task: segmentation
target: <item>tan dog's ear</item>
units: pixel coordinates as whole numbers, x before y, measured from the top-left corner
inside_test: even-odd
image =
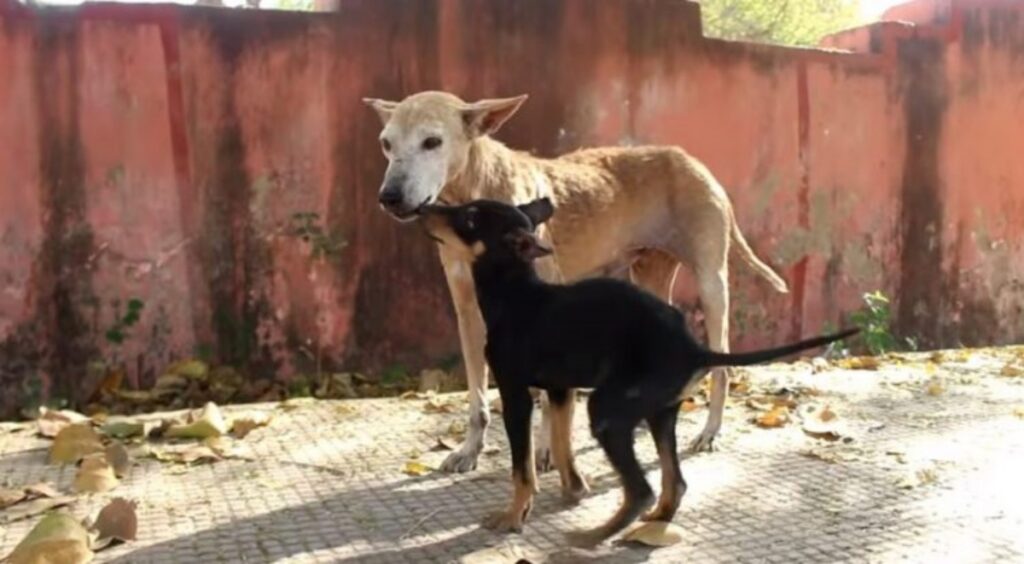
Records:
[[[542,197],[523,205],[519,205],[518,209],[524,213],[531,221],[535,228],[549,220],[552,216],[554,212],[554,207],[549,197]]]
[[[553,251],[538,240],[535,235],[522,229],[518,229],[504,236],[506,241],[514,252],[522,259],[528,262],[546,256],[551,255]]]
[[[468,104],[462,109],[463,119],[471,136],[491,135],[497,132],[500,128],[519,108],[529,96],[524,94],[516,97],[499,99],[487,99]]]
[[[389,120],[394,111],[398,107],[398,102],[395,102],[372,98],[363,98],[363,102],[373,108],[377,112],[383,124],[386,124]]]

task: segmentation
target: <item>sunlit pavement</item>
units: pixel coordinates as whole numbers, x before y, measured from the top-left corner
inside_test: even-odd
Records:
[[[108,499],[119,496],[139,501],[139,540],[98,553],[99,562],[446,562],[463,558],[479,561],[735,562],[889,561],[938,562],[1022,561],[1024,550],[1024,347],[930,356],[926,353],[883,362],[878,369],[858,370],[804,362],[750,370],[748,389],[739,388],[731,400],[717,452],[685,458],[682,471],[690,487],[674,522],[683,529],[683,542],[664,549],[610,542],[593,551],[569,550],[562,535],[569,530],[597,525],[613,513],[620,500],[617,480],[587,432],[586,409],[577,409],[575,449],[594,492],[577,507],[565,507],[560,500],[556,473],[546,473],[532,514],[522,535],[499,535],[478,527],[482,516],[503,506],[510,494],[509,462],[499,415],[495,415],[488,448],[475,472],[457,476],[434,472],[415,477],[418,462],[435,468],[447,454],[437,440],[457,431],[465,416],[461,394],[419,399],[298,402],[288,410],[270,404],[227,408],[226,412],[261,410],[275,414],[272,423],[239,441],[241,457],[189,467],[140,457],[119,487],[109,493],[81,499],[69,508],[77,517],[92,514]],[[48,481],[67,491],[76,470],[46,465],[48,441],[27,430],[0,432],[0,479],[9,485]],[[765,395],[787,390],[800,392],[790,398],[789,423],[767,430],[750,421],[773,406]],[[7,554],[39,518],[0,525],[0,556]],[[707,411],[703,407],[683,413],[677,430],[683,445],[702,427]],[[659,484],[652,443],[642,431],[636,445],[653,487]],[[812,420],[826,406],[837,416],[826,422]],[[812,437],[804,429],[823,431],[835,441]]]

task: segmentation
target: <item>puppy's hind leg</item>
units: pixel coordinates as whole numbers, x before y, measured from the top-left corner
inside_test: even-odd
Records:
[[[675,427],[678,416],[680,404],[676,403],[664,409],[654,416],[647,419],[658,454],[661,473],[661,491],[656,507],[641,518],[645,521],[671,521],[677,510],[687,487],[686,483],[681,473],[677,451]]]
[[[588,407],[590,413],[592,433],[604,450],[610,462],[619,475],[624,489],[624,502],[618,511],[603,525],[594,529],[567,533],[567,539],[572,546],[584,548],[591,547],[619,532],[635,520],[654,503],[654,494],[635,455],[633,433],[641,417],[634,416],[639,406],[622,405],[623,389],[598,389],[591,398]]]

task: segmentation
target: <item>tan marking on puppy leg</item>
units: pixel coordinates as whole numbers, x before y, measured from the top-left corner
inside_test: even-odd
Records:
[[[492,530],[507,532],[521,532],[523,523],[531,510],[533,498],[536,486],[536,478],[531,455],[527,465],[526,475],[522,475],[517,472],[513,473],[514,492],[510,503],[506,510],[493,513],[484,518],[483,526]]]
[[[667,521],[671,520],[678,508],[680,498],[679,485],[675,478],[675,471],[672,458],[677,455],[669,449],[659,449],[658,455],[661,474],[661,492],[654,508],[642,516],[640,520],[649,521]]]

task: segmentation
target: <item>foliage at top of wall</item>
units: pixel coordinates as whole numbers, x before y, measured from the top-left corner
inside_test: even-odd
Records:
[[[737,40],[791,45],[814,46],[824,36],[859,25],[859,0],[700,0],[705,34],[709,36]]]

